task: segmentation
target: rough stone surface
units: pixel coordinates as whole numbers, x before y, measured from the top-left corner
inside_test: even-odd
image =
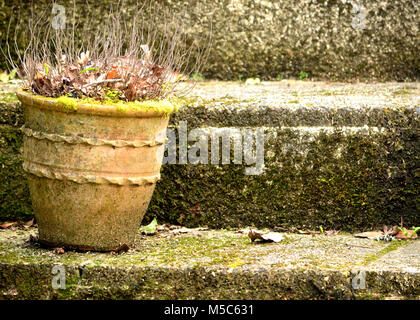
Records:
[[[418,83],[408,84],[360,84],[350,85],[295,81],[266,82],[258,86],[247,86],[236,83],[204,83],[197,86],[191,94],[203,98],[191,101],[188,107],[180,110],[172,119],[172,129],[178,127],[180,121],[187,121],[188,128],[265,128],[265,167],[263,175],[249,176],[244,174],[244,165],[166,165],[149,209],[148,219],[156,215],[160,219],[190,225],[206,225],[217,228],[253,224],[261,227],[292,226],[306,226],[312,228],[323,226],[348,230],[372,228],[384,224],[398,224],[402,216],[408,224],[419,225],[418,180],[417,175],[419,160],[419,87]]]
[[[305,227],[315,229],[320,227],[347,230],[371,229],[378,226],[399,224],[402,216],[407,226],[419,225],[419,182],[418,175],[420,147],[418,134],[419,116],[419,83],[348,84],[301,81],[282,81],[278,82],[265,82],[256,86],[248,86],[238,83],[203,82],[197,85],[187,100],[187,105],[172,118],[170,128],[175,130],[180,121],[187,121],[188,129],[202,128],[210,132],[222,128],[234,129],[265,128],[264,174],[253,176],[245,175],[246,164],[211,165],[175,164],[163,166],[162,179],[158,184],[144,222],[156,217],[161,222],[181,223],[188,226],[231,227],[254,225],[261,227]],[[20,110],[14,102],[3,104],[7,110],[2,114],[5,131],[2,135],[2,201],[1,220],[29,219],[30,205],[26,184],[22,180],[20,148],[21,135],[18,129],[22,122]],[[12,132],[14,139],[8,138]]]
[[[22,152],[23,137],[19,129],[23,124],[23,114],[20,103],[15,94],[10,92],[15,90],[16,86],[6,86],[2,84],[0,87],[3,91],[0,95],[0,186],[0,220],[13,220],[17,218],[30,217],[32,214],[31,202],[29,196],[29,189],[27,185],[26,176],[22,168],[23,159]]]
[[[418,51],[420,42],[418,21],[419,3],[415,0],[310,0],[306,1],[282,0],[267,1],[257,0],[187,0],[179,1],[163,0],[173,13],[180,12],[183,20],[188,27],[185,31],[190,39],[212,30],[213,45],[203,72],[206,78],[214,78],[226,80],[235,80],[258,76],[264,79],[270,79],[305,76],[333,79],[350,79],[359,78],[385,80],[419,79],[420,58]],[[92,1],[78,0],[78,22],[85,22],[89,18],[89,25],[101,24],[108,1]],[[7,2],[1,2],[0,36],[3,42],[9,24],[10,16],[19,14]],[[15,24],[23,27],[30,12],[26,3],[20,14],[20,22]],[[127,16],[132,12],[134,0],[125,0]],[[20,44],[23,49],[28,32],[21,28]],[[72,4],[65,7],[68,16],[72,16]],[[87,18],[87,3],[94,16]],[[38,10],[47,1],[36,1]],[[0,62],[0,67],[4,69],[4,62]]]
[[[29,237],[36,234],[36,228],[27,230],[0,230],[0,299],[205,299],[350,299],[395,298],[420,299],[420,260],[414,257],[419,247],[419,241],[385,243],[367,239],[359,239],[349,235],[338,236],[285,234],[282,243],[263,243],[251,242],[244,231],[219,231],[198,229],[183,231],[178,230],[160,232],[153,236],[138,236],[136,243],[128,252],[119,254],[65,252],[58,254],[28,242]],[[59,264],[65,267],[66,286],[64,290],[52,288],[52,267]],[[365,288],[351,279],[365,274]],[[396,261],[401,266],[407,263],[406,268],[391,268],[392,261]]]
[[[383,256],[379,258],[369,266],[373,268],[380,268],[384,270],[395,271],[416,272],[420,266],[420,241],[413,241],[409,246],[405,246],[396,251],[390,252]]]

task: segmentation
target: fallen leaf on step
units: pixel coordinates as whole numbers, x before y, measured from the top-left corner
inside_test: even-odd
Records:
[[[24,228],[28,228],[34,225],[34,217],[33,219],[29,221],[24,224]]]
[[[163,225],[159,225],[156,227],[156,231],[161,232],[168,231],[169,229],[169,227],[165,224]]]
[[[336,230],[327,230],[326,232],[325,230],[325,235],[329,236],[333,236],[338,235],[340,231]]]
[[[245,85],[256,85],[261,83],[261,80],[258,78],[248,78],[247,80],[246,78]]]
[[[383,227],[383,233],[386,235],[395,236],[399,231],[398,226],[395,225],[391,227],[389,227],[385,225]]]
[[[313,235],[322,233],[320,231],[304,230],[298,230],[296,231],[300,234],[302,234]]]
[[[378,230],[379,231],[374,231],[364,232],[362,233],[354,234],[355,237],[362,238],[374,239],[375,238],[383,235],[384,234],[383,232]]]
[[[248,234],[248,236],[251,240],[253,243],[255,240],[259,240],[262,242],[279,242],[283,240],[284,238],[282,234],[274,232],[270,232],[262,233],[264,232],[250,230]]]
[[[401,228],[395,236],[396,239],[404,240],[407,239],[415,239],[417,238],[417,234],[415,230],[410,230],[403,227],[404,228]]]
[[[129,250],[129,246],[125,243],[121,244],[120,242],[120,246],[116,248],[113,252],[115,252],[115,254],[118,254],[122,252],[127,252]]]
[[[173,234],[183,234],[190,233],[192,229],[184,228],[180,228],[176,229],[169,231]]]
[[[65,252],[65,250],[63,248],[59,247],[55,248],[52,250],[53,255],[54,254],[64,254]]]
[[[18,290],[16,288],[12,288],[14,289],[11,289],[4,294],[6,295],[14,296],[18,295]]]
[[[252,242],[253,242],[258,239],[261,239],[261,233],[251,230],[250,230],[248,234],[248,236]]]
[[[10,227],[16,224],[18,222],[7,222],[9,223],[5,223],[1,225],[0,224],[0,228],[5,229]]]
[[[150,235],[154,235],[156,232],[157,225],[157,221],[155,217],[152,222],[146,226],[141,227],[139,230],[141,234]]]
[[[262,239],[268,242],[279,242],[283,240],[285,238],[279,233],[274,232],[270,232],[266,234],[261,235]]]

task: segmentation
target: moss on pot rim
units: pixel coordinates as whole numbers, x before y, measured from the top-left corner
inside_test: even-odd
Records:
[[[119,110],[123,112],[128,110],[139,111],[151,111],[164,112],[165,114],[169,114],[173,112],[178,110],[179,106],[179,99],[173,98],[169,98],[161,100],[150,100],[127,102],[119,100],[120,101],[112,100],[104,100],[102,101],[91,98],[87,98],[77,99],[67,96],[63,96],[56,99],[57,103],[62,105],[67,108],[72,108],[70,109],[77,110],[78,105],[87,105],[98,106],[102,105],[111,106],[116,106]]]
[[[173,112],[177,111],[179,107],[183,104],[183,98],[168,98],[160,100],[151,100],[128,102],[111,100],[99,101],[92,98],[86,98],[78,99],[66,96],[62,96],[58,98],[39,96],[26,91],[20,90],[16,94],[23,104],[34,105],[34,100],[38,100],[36,105],[38,108],[55,109],[62,109],[63,112],[71,112],[95,114],[119,116],[131,116],[135,117],[152,116],[168,116]]]

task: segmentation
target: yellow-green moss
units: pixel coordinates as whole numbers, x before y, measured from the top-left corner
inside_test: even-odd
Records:
[[[160,100],[150,100],[138,101],[126,102],[119,100],[104,100],[102,101],[91,98],[87,98],[77,99],[71,97],[65,96],[60,96],[62,97],[56,98],[56,102],[64,107],[64,108],[72,110],[77,110],[77,107],[81,105],[108,105],[116,106],[119,111],[124,112],[129,110],[146,111],[157,111],[162,112],[166,114],[177,111],[179,107],[183,104],[182,98],[168,98]]]
[[[56,99],[57,103],[61,105],[67,109],[74,110],[78,109],[77,108],[77,105],[82,104],[81,101],[70,97],[64,96],[63,96]]]
[[[388,246],[378,252],[379,253],[367,255],[362,263],[362,265],[366,265],[374,261],[375,261],[384,255],[399,248],[400,247],[405,245],[409,243],[409,241],[406,240],[402,241],[395,241],[391,242]]]
[[[0,102],[9,103],[13,102],[17,102],[19,101],[15,93],[13,92],[11,93],[7,92],[5,93],[1,93],[0,96]]]
[[[415,94],[415,92],[414,91],[410,91],[410,89],[403,88],[401,89],[395,90],[393,93],[393,95],[404,95]]]

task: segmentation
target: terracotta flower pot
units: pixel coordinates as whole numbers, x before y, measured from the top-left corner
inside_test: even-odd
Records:
[[[17,95],[24,108],[25,124],[24,131],[24,169],[28,174],[28,180],[33,207],[39,228],[39,239],[41,243],[52,246],[61,246],[73,249],[103,251],[117,250],[131,245],[145,213],[157,182],[160,178],[160,171],[169,113],[173,110],[153,108],[127,108],[122,110],[120,106],[110,105],[80,105],[69,107],[60,103],[56,99],[40,97],[20,90]]]

